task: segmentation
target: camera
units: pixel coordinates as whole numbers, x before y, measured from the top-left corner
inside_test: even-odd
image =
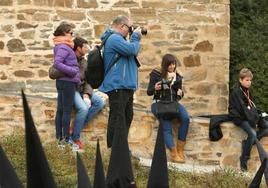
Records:
[[[171,86],[172,80],[169,80],[163,79],[160,81],[161,87],[162,97],[171,97],[171,101],[173,96],[171,89]],[[178,95],[176,96],[177,100],[179,100],[183,97],[179,95]]]
[[[170,90],[170,87],[171,81],[163,79],[162,79],[160,83],[161,85],[161,90],[166,91],[166,90]]]
[[[129,29],[129,34],[132,35],[133,31],[139,26],[130,26]],[[147,35],[147,29],[145,27],[141,27],[141,34],[143,35]]]

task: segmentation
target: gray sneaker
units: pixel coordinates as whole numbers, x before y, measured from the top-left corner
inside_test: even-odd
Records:
[[[63,139],[59,139],[58,141],[58,145],[57,145],[59,149],[65,149],[65,148],[67,144],[65,140]]]

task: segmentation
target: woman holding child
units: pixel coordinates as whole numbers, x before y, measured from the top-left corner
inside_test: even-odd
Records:
[[[174,100],[178,102],[183,96],[184,94],[182,90],[182,77],[176,71],[176,66],[178,61],[174,55],[167,54],[163,56],[160,70],[154,69],[150,74],[150,81],[148,86],[147,93],[150,96],[154,95],[153,100]],[[164,133],[164,137],[166,145],[170,151],[170,157],[171,161],[180,163],[184,163],[185,161],[184,151],[184,147],[186,143],[186,137],[188,132],[189,122],[189,118],[188,113],[183,105],[178,104],[179,112],[177,119],[179,119],[181,123],[180,127],[178,129],[178,138],[175,146],[172,134],[172,119],[159,119],[160,123],[162,124]],[[162,83],[164,82],[168,83],[169,89],[164,89]],[[156,117],[156,112],[155,105],[152,105],[152,112]]]

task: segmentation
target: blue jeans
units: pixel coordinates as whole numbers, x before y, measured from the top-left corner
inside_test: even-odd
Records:
[[[243,159],[247,159],[250,157],[250,153],[253,145],[254,144],[256,139],[260,139],[259,140],[268,133],[268,125],[267,121],[266,121],[262,118],[261,118],[258,123],[258,129],[260,129],[256,132],[257,131],[253,128],[251,126],[248,121],[243,121],[239,127],[243,129],[248,135],[247,139],[245,140],[243,145],[242,148],[242,153],[241,158]]]
[[[188,113],[183,105],[179,104],[179,111],[180,113],[178,119],[180,120],[181,124],[179,128],[178,129],[178,139],[185,142],[188,131],[189,123],[189,117]],[[173,139],[172,132],[172,124],[171,120],[160,120],[160,123],[163,125],[164,137],[165,142],[168,148],[171,148],[175,146]],[[157,109],[153,108],[151,110],[154,115],[156,116],[156,110]]]
[[[73,101],[75,92],[76,84],[72,82],[61,80],[56,80],[56,86],[58,95],[57,100],[57,108],[55,124],[56,126],[56,138],[59,139],[65,138],[67,141],[69,138],[69,130],[71,115],[71,113],[73,105]]]
[[[103,99],[99,96],[93,93],[92,97],[91,98],[91,106],[89,107],[84,101],[81,95],[78,91],[75,91],[74,100],[74,106],[77,112],[76,113],[75,119],[74,122],[74,132],[72,138],[74,140],[79,140],[81,131],[88,122],[104,107],[104,103]]]

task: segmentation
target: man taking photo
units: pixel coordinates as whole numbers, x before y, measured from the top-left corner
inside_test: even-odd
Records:
[[[129,129],[133,118],[133,98],[134,92],[138,87],[138,68],[135,59],[139,52],[140,48],[141,29],[139,27],[134,30],[131,37],[130,42],[126,38],[129,33],[131,26],[129,19],[125,16],[118,16],[113,20],[111,28],[106,30],[101,37],[101,40],[105,40],[108,36],[108,38],[104,46],[103,54],[105,73],[105,77],[103,82],[99,88],[99,90],[107,94],[109,98],[109,105],[110,109],[109,116],[107,134],[107,145],[109,149],[112,145],[113,137],[116,129],[125,130],[128,136]],[[116,61],[116,63],[112,63]]]

